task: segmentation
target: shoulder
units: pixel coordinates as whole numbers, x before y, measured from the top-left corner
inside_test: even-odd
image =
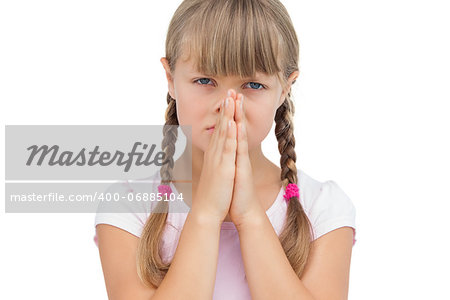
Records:
[[[158,174],[153,175],[138,181],[115,182],[110,184],[103,193],[104,197],[108,197],[112,200],[99,202],[96,213],[94,223],[94,228],[99,224],[108,224],[122,229],[140,238],[144,226],[153,206],[150,201],[137,201],[136,195],[139,193],[150,193],[155,192],[159,183]],[[95,236],[93,241],[96,241]]]
[[[320,181],[313,178],[301,170],[298,170],[298,175],[300,195],[300,201],[310,221],[314,231],[314,240],[327,233],[335,229],[346,226],[352,227],[355,235],[355,224],[356,210],[352,201],[335,180]]]

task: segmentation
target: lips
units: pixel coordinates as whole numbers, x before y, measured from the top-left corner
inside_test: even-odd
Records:
[[[212,134],[215,130],[215,126],[213,126],[206,129],[206,130],[208,134]]]

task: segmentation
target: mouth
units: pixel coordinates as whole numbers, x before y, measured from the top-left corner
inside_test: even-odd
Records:
[[[216,126],[211,126],[213,127],[210,127],[206,129],[208,133],[212,133],[214,131],[215,127]]]

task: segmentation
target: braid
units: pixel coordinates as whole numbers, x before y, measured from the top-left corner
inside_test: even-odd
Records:
[[[176,107],[176,101],[167,93],[167,100],[168,106],[165,113],[165,117],[166,121],[163,130],[162,150],[163,150],[169,162],[164,164],[163,165],[160,171],[160,173],[162,180],[162,184],[168,184],[172,179],[172,172],[174,165],[173,157],[175,150],[175,142],[177,141],[178,131],[178,126],[173,125],[179,125],[178,123]]]
[[[158,204],[147,220],[142,232],[137,251],[137,268],[139,277],[147,286],[158,287],[166,274],[170,266],[170,262],[168,263],[163,262],[159,252],[162,235],[165,227],[168,213],[168,201],[158,201]],[[165,124],[163,128],[163,132],[162,149],[165,153],[165,157],[169,162],[162,165],[160,170],[161,180],[161,184],[169,184],[173,178],[173,170],[174,164],[173,157],[175,150],[175,144],[177,140],[178,132],[178,123],[176,105],[176,101],[167,93],[167,102],[168,106],[165,113]]]
[[[300,277],[304,270],[311,247],[312,236],[311,238],[312,227],[309,220],[298,198],[293,196],[288,203],[286,222],[279,237],[281,243],[287,257],[296,274]],[[289,91],[283,103],[278,109],[275,116],[275,134],[278,141],[278,148],[281,155],[280,160],[281,173],[280,178],[284,189],[290,183],[298,183],[296,162],[295,143],[293,117],[295,110]]]
[[[281,179],[284,188],[290,183],[297,183],[296,153],[295,152],[295,138],[293,133],[294,129],[292,119],[294,112],[293,106],[290,99],[290,93],[288,93],[288,97],[278,109],[275,116],[276,127],[275,128],[275,134],[278,141],[278,148],[281,155],[280,159],[281,173]]]

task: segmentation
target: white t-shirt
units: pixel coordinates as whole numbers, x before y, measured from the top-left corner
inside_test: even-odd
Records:
[[[310,177],[300,170],[298,173],[300,197],[300,201],[313,227],[314,240],[335,229],[346,226],[353,228],[355,244],[355,208],[352,202],[337,184],[333,181],[320,182]],[[250,300],[251,296],[246,277],[241,252],[238,232],[233,222],[223,222],[221,226],[216,277],[213,300],[225,300],[229,299]],[[123,229],[136,236],[140,237],[143,228],[153,206],[145,202],[133,202],[121,201],[117,208],[119,212],[108,213],[97,211],[94,224],[109,224]],[[174,202],[169,202],[169,212],[167,218],[167,222],[161,241],[162,245],[161,258],[166,263],[171,261],[176,251],[178,243],[189,208],[185,203],[181,201],[181,206],[173,205]],[[273,204],[266,213],[277,235],[279,235],[286,219],[287,203],[283,198],[284,192],[281,188]],[[145,187],[132,183],[127,184],[117,183],[111,185],[107,192],[117,193],[123,196],[130,192],[138,193],[143,190],[158,193],[157,187],[161,181],[159,172],[146,180],[154,180]],[[170,186],[175,196],[180,196],[172,182]]]
[[[315,239],[337,228],[347,226],[352,227],[354,231],[354,242],[355,244],[356,227],[355,220],[356,212],[353,203],[335,181],[331,180],[321,182],[314,179],[298,168],[298,183],[300,195],[300,202],[308,217],[312,225]],[[120,201],[121,208],[114,212],[103,213],[99,207],[95,216],[95,222],[94,227],[98,224],[109,224],[120,228],[140,238],[142,230],[149,215],[156,202],[135,202]],[[284,224],[287,207],[287,203],[283,197],[283,189],[280,189],[276,199],[272,205],[266,212],[277,234],[279,235]],[[189,207],[183,202],[177,202],[176,205],[170,203],[167,223],[181,231],[185,221]],[[129,192],[142,190],[142,185],[133,185],[133,182],[123,183],[113,183],[108,189],[107,192],[125,195]],[[161,179],[159,171],[145,180],[154,182],[149,184],[145,191],[150,191],[154,193],[158,193],[157,187],[160,183]],[[233,222],[223,222],[222,229],[229,228],[235,228]],[[170,183],[173,192],[178,198],[179,194],[174,185]]]

